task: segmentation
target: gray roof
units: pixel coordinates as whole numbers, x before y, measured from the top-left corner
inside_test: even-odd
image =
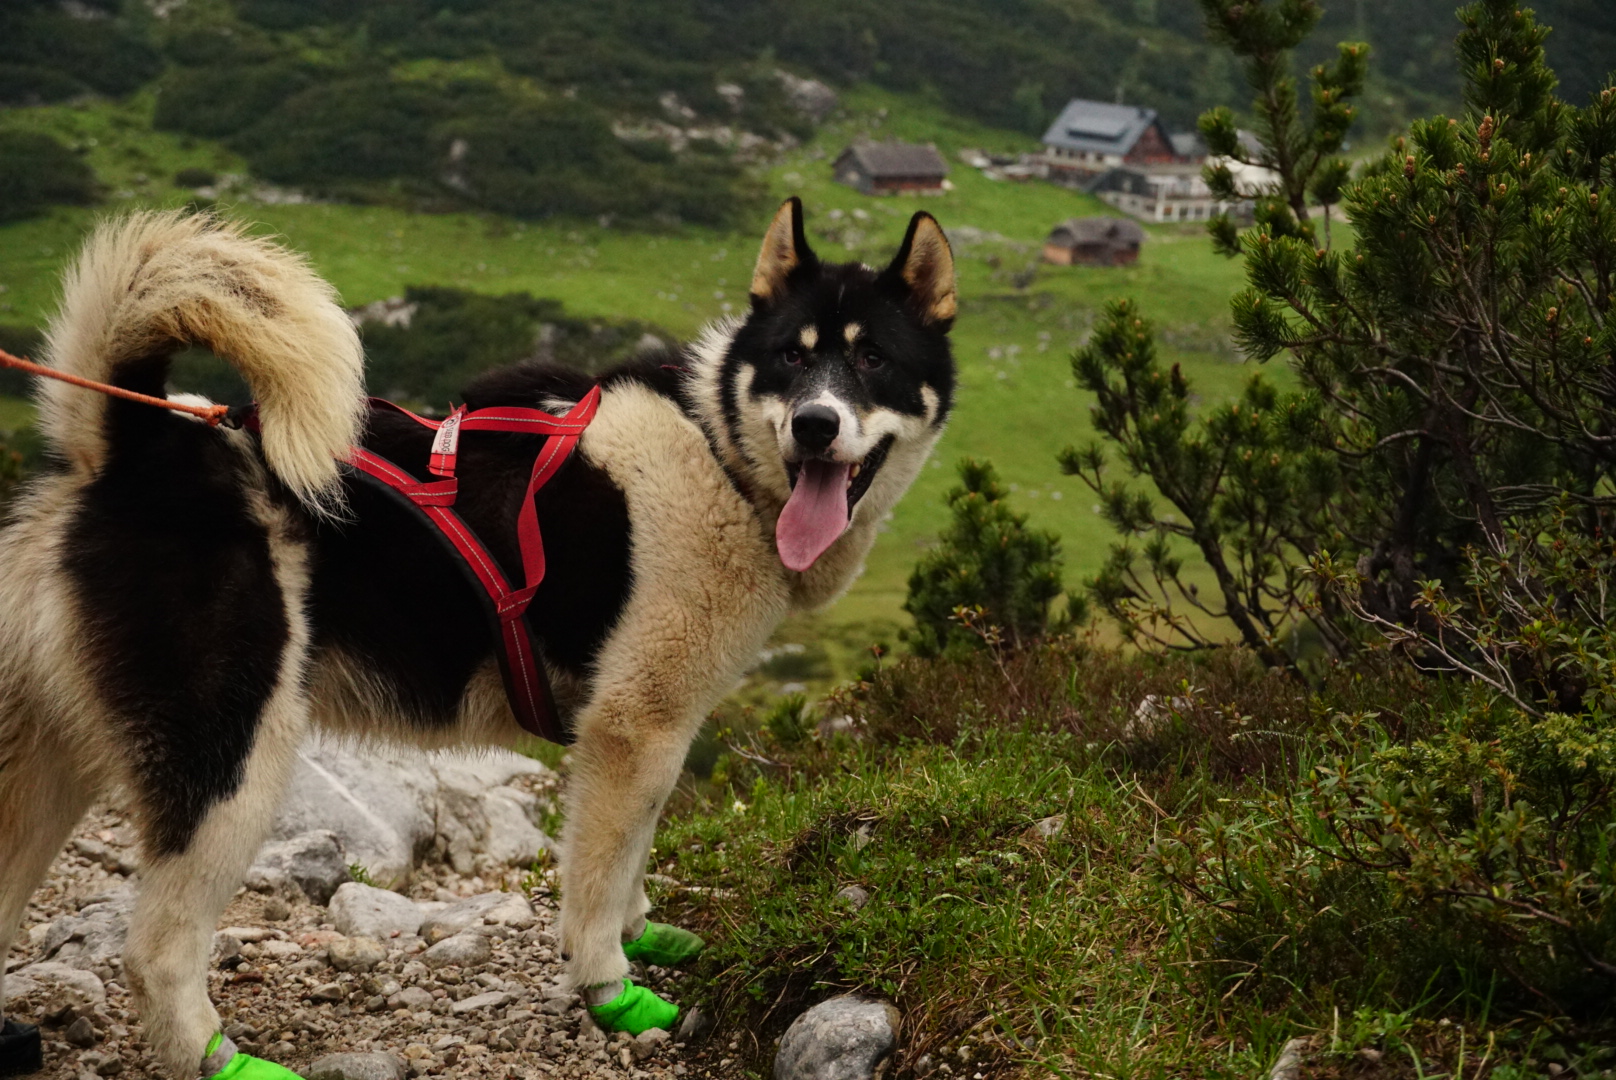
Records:
[[[839,155],[835,164],[839,166],[850,154],[865,173],[873,178],[890,177],[945,177],[949,171],[948,164],[934,146],[909,144],[898,142],[860,142],[850,146]]]
[[[1055,227],[1051,232],[1046,242],[1066,246],[1105,244],[1118,245],[1140,245],[1147,235],[1139,224],[1127,218],[1105,217],[1069,218]]]
[[[1044,144],[1078,152],[1126,154],[1157,119],[1156,110],[1137,106],[1113,104],[1072,98],[1043,136]]]

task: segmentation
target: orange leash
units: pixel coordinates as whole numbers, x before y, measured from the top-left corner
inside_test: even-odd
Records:
[[[217,426],[225,419],[230,410],[228,406],[219,404],[200,406],[147,395],[70,374],[20,358],[0,349],[0,367],[12,368],[128,400],[185,413],[198,417],[212,426]]]

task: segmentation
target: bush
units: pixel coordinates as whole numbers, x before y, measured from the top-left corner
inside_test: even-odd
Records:
[[[429,89],[376,76],[349,78],[313,85],[284,99],[264,117],[232,139],[230,144],[247,156],[257,174],[287,184],[328,185],[340,181],[430,177],[433,155],[430,136],[434,124],[443,117],[444,106]]]
[[[1227,958],[1250,964],[1254,977],[1397,980],[1388,990],[1409,997],[1439,989],[1472,996],[1494,991],[1476,972],[1498,972],[1495,1005],[1514,1010],[1545,1006],[1589,1025],[1616,1023],[1616,677],[1609,663],[1616,641],[1604,594],[1616,566],[1616,544],[1575,524],[1573,508],[1565,506],[1512,532],[1498,552],[1471,551],[1462,592],[1428,582],[1417,604],[1427,621],[1419,631],[1386,622],[1385,631],[1423,664],[1468,677],[1435,688],[1427,716],[1408,741],[1391,738],[1374,714],[1342,714],[1297,789],[1252,800],[1242,816],[1266,824],[1236,828],[1219,815],[1179,829],[1156,851],[1159,870],[1208,905]],[[1352,571],[1325,565],[1329,586],[1361,596]],[[1282,934],[1292,944],[1277,953],[1266,945]]]
[[[0,131],[0,220],[20,219],[41,213],[54,204],[83,205],[93,202],[97,191],[94,174],[88,165],[70,150],[48,135],[30,132]]]
[[[191,189],[214,185],[217,180],[216,174],[210,170],[198,167],[188,167],[178,171],[174,177],[174,184],[178,187]]]
[[[313,84],[314,75],[303,62],[293,59],[279,59],[268,62],[223,64],[215,60],[207,66],[174,69],[163,81],[153,121],[155,128],[211,138],[231,136],[256,123],[289,98]]]
[[[47,70],[55,75],[47,82],[53,93],[60,93],[71,82],[109,95],[120,96],[131,92],[160,73],[162,64],[159,54],[119,19],[108,17],[82,19],[45,0],[10,0],[0,7],[0,63]],[[104,16],[114,16],[117,4],[97,4]]]
[[[952,524],[941,535],[937,548],[923,556],[910,578],[904,609],[915,618],[916,626],[908,640],[918,655],[927,656],[959,652],[986,645],[1017,647],[1042,637],[1048,628],[1050,603],[1061,593],[1059,541],[1054,533],[1026,528],[1026,516],[1010,510],[991,463],[965,459],[958,465],[962,484],[946,495],[953,514]]]
[[[561,302],[520,293],[494,297],[446,287],[410,287],[403,298],[414,309],[407,325],[390,326],[370,321],[361,328],[368,358],[367,380],[372,391],[386,397],[415,401],[437,409],[459,400],[463,388],[473,377],[492,368],[529,359],[562,363],[595,372],[633,353],[644,335],[657,332],[653,326],[636,322],[590,322],[567,316]]]
[[[8,63],[0,63],[0,104],[25,106],[50,103],[66,100],[88,92],[89,88],[83,82],[59,71],[37,65]]]
[[[442,174],[449,187],[491,210],[523,217],[618,215],[634,219],[663,218],[713,225],[729,224],[754,208],[738,169],[724,157],[681,161],[665,150],[652,150],[644,143],[626,144],[613,134],[606,114],[583,103],[560,99],[453,121],[444,127],[452,155]]]

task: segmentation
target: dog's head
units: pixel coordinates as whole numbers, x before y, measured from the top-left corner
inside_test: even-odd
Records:
[[[952,403],[954,367],[947,335],[957,310],[951,247],[934,217],[916,212],[894,260],[879,272],[865,265],[821,262],[805,240],[801,202],[793,197],[779,209],[765,237],[750,289],[751,312],[733,334],[721,368],[719,394],[726,426],[751,478],[784,502],[775,533],[782,563],[794,570],[807,570],[860,514],[883,514],[910,484],[942,429]]]

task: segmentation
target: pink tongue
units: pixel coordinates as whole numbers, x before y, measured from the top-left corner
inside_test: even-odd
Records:
[[[776,532],[777,548],[785,567],[798,572],[808,570],[817,559],[845,530],[848,524],[847,492],[850,463],[811,461],[805,461],[788,501],[778,518]]]

